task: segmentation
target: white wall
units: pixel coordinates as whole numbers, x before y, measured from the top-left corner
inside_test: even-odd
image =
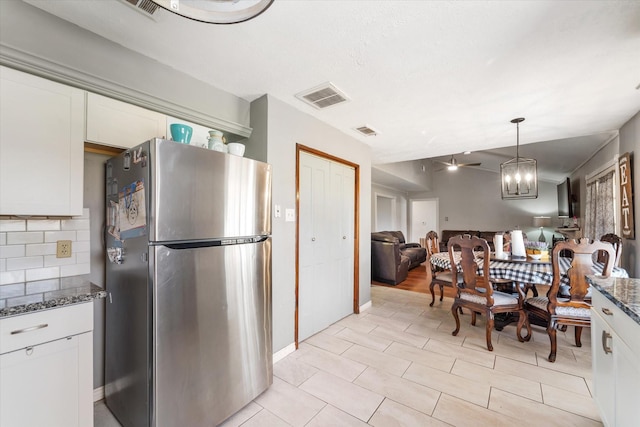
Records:
[[[539,181],[539,195],[537,199],[510,200],[502,200],[500,189],[500,174],[471,168],[461,168],[454,172],[442,171],[433,173],[433,191],[408,193],[411,199],[439,198],[439,216],[440,234],[443,229],[464,230],[470,229],[484,231],[500,231],[513,229],[517,226],[536,240],[540,230],[532,226],[534,216],[552,216],[553,226],[544,230],[547,241],[551,243],[552,230],[557,224],[557,184]]]
[[[252,110],[251,124],[255,133],[250,139],[250,145],[267,144],[267,162],[273,166],[272,203],[281,205],[283,209],[293,209],[296,205],[296,143],[311,147],[360,165],[360,216],[359,229],[360,235],[359,258],[359,304],[362,305],[370,301],[370,241],[371,219],[369,208],[371,204],[371,156],[370,147],[310,116],[269,95],[256,100]],[[273,238],[272,257],[273,350],[276,352],[294,343],[295,277],[295,245],[296,241],[295,222],[285,222],[284,216],[272,219],[272,234]],[[267,113],[267,121],[259,115]],[[260,127],[266,127],[266,131]]]

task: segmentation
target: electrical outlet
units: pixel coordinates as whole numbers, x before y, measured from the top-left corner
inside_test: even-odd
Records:
[[[56,258],[67,258],[71,257],[72,253],[72,241],[70,240],[59,240],[58,242],[57,240]]]

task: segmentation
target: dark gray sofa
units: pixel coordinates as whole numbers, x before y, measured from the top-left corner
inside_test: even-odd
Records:
[[[409,270],[418,266],[426,260],[427,251],[417,243],[406,243],[403,233],[400,231],[384,231],[371,233],[371,262],[372,280],[396,285],[406,279]]]

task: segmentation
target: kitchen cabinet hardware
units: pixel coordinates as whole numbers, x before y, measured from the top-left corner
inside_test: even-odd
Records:
[[[611,334],[610,334],[606,331],[602,331],[602,344],[603,350],[605,353],[606,354],[610,354],[613,352],[612,351],[611,347],[608,347],[607,344],[607,340],[612,338]]]
[[[49,326],[48,324],[41,324],[35,326],[24,328],[19,330],[15,330],[11,332],[11,335],[14,335],[28,332],[33,331],[40,329],[45,328]]]

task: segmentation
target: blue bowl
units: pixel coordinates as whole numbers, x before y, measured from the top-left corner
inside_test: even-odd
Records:
[[[170,127],[171,135],[173,140],[180,143],[189,144],[190,142],[193,131],[192,127],[182,124],[171,124]]]

